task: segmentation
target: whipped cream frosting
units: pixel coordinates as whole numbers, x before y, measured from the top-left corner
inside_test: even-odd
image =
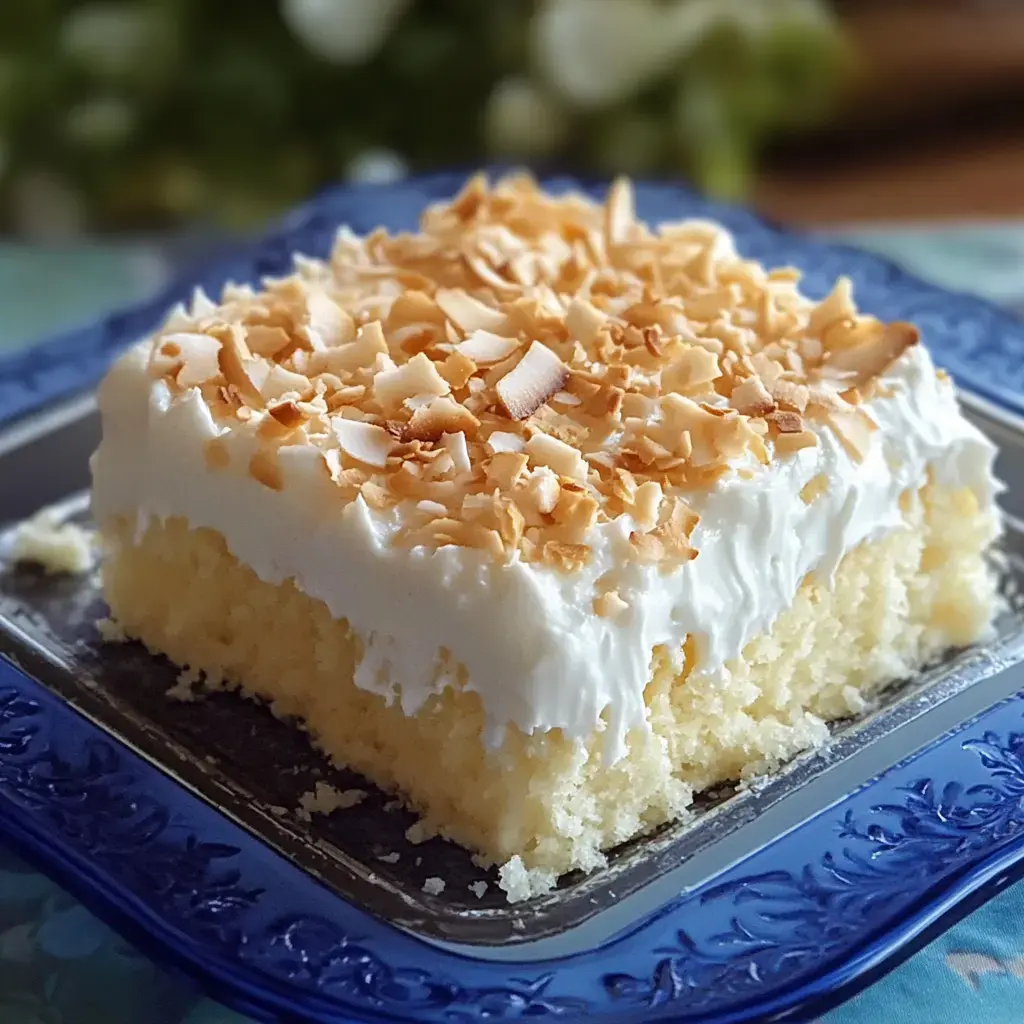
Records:
[[[403,525],[401,511],[374,512],[360,499],[342,506],[312,445],[281,448],[282,491],[265,488],[244,471],[258,439],[237,425],[226,434],[195,389],[173,398],[166,384],[149,378],[142,345],[123,356],[99,390],[104,438],[93,458],[93,512],[101,527],[116,517],[133,518],[139,537],[151,520],[175,516],[222,534],[231,553],[271,585],[287,579],[348,623],[362,638],[365,653],[354,682],[399,703],[406,714],[414,714],[432,694],[453,683],[453,665],[465,666],[465,685],[480,694],[493,744],[510,724],[528,733],[558,728],[578,739],[606,729],[605,759],[621,757],[629,730],[648,727],[643,696],[657,645],[677,653],[688,634],[697,644],[699,672],[717,672],[789,607],[808,572],[827,580],[850,549],[901,524],[900,494],[925,484],[929,471],[942,486],[972,489],[984,506],[994,505],[993,445],[960,413],[951,383],[936,372],[923,344],[907,350],[882,379],[886,392],[865,405],[879,426],[865,460],[855,463],[831,430],[813,425],[819,444],[724,477],[708,493],[686,496],[701,519],[691,540],[699,556],[671,572],[621,557],[633,526],[627,516],[593,528],[591,561],[579,572],[567,574],[541,563],[496,564],[478,550],[454,546],[407,549],[390,542]],[[614,620],[594,614],[595,581],[611,571],[629,608]],[[208,469],[203,444],[220,434],[232,455],[229,469]],[[824,472],[829,484],[810,505],[800,497],[800,488]]]

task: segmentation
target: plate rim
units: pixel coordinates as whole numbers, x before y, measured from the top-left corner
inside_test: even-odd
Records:
[[[580,994],[578,978],[563,996],[555,983],[510,977],[517,964],[499,961],[488,971],[463,958],[398,934],[388,938],[404,951],[412,941],[436,966],[439,955],[448,966],[433,981],[423,967],[392,966],[375,955],[351,967],[350,986],[385,986],[356,1003],[329,999],[265,974],[215,972],[209,947],[176,940],[175,922],[154,916],[138,898],[113,881],[97,886],[86,861],[59,852],[38,831],[39,806],[28,809],[14,798],[3,769],[20,768],[10,750],[0,705],[0,831],[103,917],[113,917],[141,945],[205,981],[219,999],[258,1017],[274,1012],[316,1014],[314,1020],[411,1020],[394,1014],[395,1004],[410,1009],[409,994],[430,991],[456,1002],[417,1009],[417,1020],[477,1021],[485,1011],[502,1018],[526,1011],[553,1018],[578,1016],[581,998],[599,1019],[613,1011],[615,1020],[673,1019],[690,1024],[741,1024],[770,1013],[784,1016],[834,1006],[909,953],[919,937],[932,938],[950,924],[965,899],[997,891],[1008,873],[1024,872],[1024,816],[1010,842],[992,844],[950,883],[937,884],[920,896],[921,906],[898,925],[863,939],[861,953],[782,987],[767,1003],[754,994],[722,1008],[684,1014],[687,983],[666,953],[648,974],[617,982],[617,997],[609,1002],[607,977],[597,987],[606,1000],[598,1006],[593,992]],[[18,424],[53,403],[79,396],[96,383],[115,353],[145,333],[174,302],[189,296],[194,280],[233,274],[234,269],[275,271],[308,233],[333,234],[338,204],[372,204],[395,193],[393,186],[342,186],[329,189],[287,216],[257,244],[240,246],[234,257],[176,279],[154,297],[0,359],[0,426]],[[992,329],[986,343],[997,346],[1007,341],[1002,359],[1013,359],[1011,340],[1024,352],[1024,326],[984,300],[928,285],[884,258],[866,254],[854,247],[811,239],[769,224],[748,211],[702,200],[680,185],[651,182],[640,187],[649,194],[689,206],[695,215],[720,218],[739,235],[754,231],[763,243],[784,243],[779,251],[830,255],[831,260],[871,270],[897,290]],[[101,737],[69,704],[58,708],[41,697],[58,698],[0,658],[0,699],[9,690],[47,709],[38,726],[51,740],[39,763]],[[911,766],[937,749],[949,752],[951,762],[966,752],[958,738],[989,720],[1008,724],[1024,715],[1024,690],[921,749],[855,793],[894,792]],[[946,363],[959,383],[1008,416],[1024,414],[1024,393],[1003,386],[998,376],[974,372],[952,348]],[[626,942],[635,943],[668,920],[687,916],[710,882],[594,952],[594,957]],[[418,201],[450,195],[466,176],[461,173],[442,173],[408,181],[399,187]],[[181,813],[215,812],[168,779],[177,792],[170,802]],[[800,849],[793,837],[832,814],[831,807],[765,847]],[[265,855],[235,824],[226,824],[240,834],[236,854],[244,859]],[[547,181],[559,187],[599,188],[595,180],[560,178]],[[362,912],[346,905],[346,920],[358,929]],[[521,973],[538,976],[544,962],[524,964]],[[117,764],[135,755],[123,748],[111,752]],[[758,861],[762,850],[722,875]],[[397,1002],[387,991],[394,984],[404,995]],[[467,980],[481,972],[490,979],[486,983]],[[379,921],[365,926],[380,939]],[[43,372],[42,366],[56,362],[57,372]],[[1024,759],[1018,780],[1024,787]],[[192,838],[202,846],[201,829]],[[9,672],[22,676],[16,686]]]

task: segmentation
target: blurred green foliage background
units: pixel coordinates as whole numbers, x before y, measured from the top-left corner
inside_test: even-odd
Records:
[[[85,231],[138,230],[205,221],[235,229],[260,221],[332,179],[388,180],[418,169],[512,159],[577,172],[688,175],[708,190],[732,197],[745,194],[760,148],[775,135],[815,123],[828,113],[848,65],[842,37],[826,4],[810,0],[1,0],[0,5],[0,229],[34,238],[64,237]]]

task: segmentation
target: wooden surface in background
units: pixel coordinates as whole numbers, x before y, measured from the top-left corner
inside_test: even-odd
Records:
[[[959,144],[953,139],[948,147],[898,155],[886,160],[850,161],[846,166],[804,171],[767,173],[756,190],[753,204],[768,216],[790,224],[819,225],[867,221],[997,219],[1024,218],[1024,132],[1018,137]]]
[[[1024,3],[1014,0],[965,2],[954,0],[885,1],[851,8],[843,19],[859,72],[846,115],[871,122],[897,116],[900,111],[984,90],[1020,88],[1024,83]]]
[[[800,142],[806,158],[788,159],[765,172],[754,203],[767,214],[790,223],[809,225],[882,220],[932,220],[1024,217],[1024,1],[883,0],[844,4],[844,20],[861,69],[838,123],[819,138]],[[827,159],[816,159],[816,147],[836,149]]]

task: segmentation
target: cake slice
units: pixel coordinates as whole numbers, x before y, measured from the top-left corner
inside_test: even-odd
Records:
[[[800,295],[797,272],[743,261],[720,226],[691,220],[649,229],[635,219],[630,185],[617,182],[603,206],[577,195],[547,196],[525,177],[490,185],[477,177],[453,200],[425,211],[420,234],[356,236],[342,228],[328,262],[298,258],[294,275],[253,289],[229,286],[218,305],[201,295],[115,365],[99,391],[104,438],[93,460],[93,509],[105,542],[104,592],[121,630],[213,684],[265,699],[278,715],[298,718],[325,753],[396,793],[421,814],[418,834],[441,833],[495,865],[512,900],[544,890],[564,871],[600,867],[610,847],[686,813],[696,793],[721,781],[752,777],[827,739],[827,721],[863,710],[880,688],[952,647],[985,637],[995,613],[995,581],[985,554],[998,531],[990,443],[961,416],[950,380],[934,367],[915,327],[859,315],[845,279],[820,303]]]

